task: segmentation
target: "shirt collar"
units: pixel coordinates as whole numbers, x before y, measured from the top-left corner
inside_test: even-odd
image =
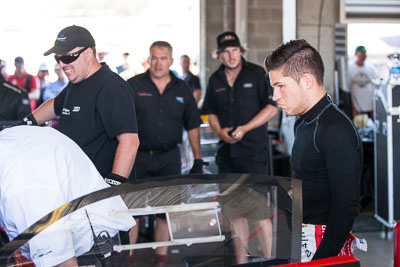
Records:
[[[319,118],[319,117],[326,108],[332,104],[332,101],[329,95],[328,94],[324,94],[326,95],[320,99],[311,109],[304,114],[300,116],[300,120],[304,120],[306,123],[310,123],[315,119]]]
[[[166,88],[170,87],[173,84],[178,80],[178,76],[177,78],[176,76],[171,70],[169,71],[170,77],[171,79]],[[150,70],[147,70],[144,75],[145,75],[145,77],[148,83],[154,84],[150,77]],[[155,84],[154,86],[156,87]]]
[[[218,71],[219,74],[223,76],[225,75],[225,65],[222,63],[219,68]],[[248,63],[243,56],[241,57],[242,61],[242,70],[248,67],[249,65]]]

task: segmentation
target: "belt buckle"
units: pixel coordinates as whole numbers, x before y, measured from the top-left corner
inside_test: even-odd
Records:
[[[158,153],[157,152],[159,151],[153,150],[149,150],[149,154],[152,156],[156,156]]]

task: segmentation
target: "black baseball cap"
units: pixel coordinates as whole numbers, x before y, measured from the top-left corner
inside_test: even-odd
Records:
[[[82,27],[73,25],[65,28],[59,32],[53,47],[43,54],[46,56],[52,53],[59,54],[64,54],[68,52],[77,47],[95,47],[95,43],[94,39],[91,34],[88,30]]]
[[[24,64],[24,59],[21,57],[16,57],[15,60],[15,66],[22,66],[20,65]]]
[[[228,32],[230,31],[222,33],[217,37],[217,49],[219,52],[224,50],[227,46],[241,47],[240,41],[238,36],[237,36],[235,32]]]

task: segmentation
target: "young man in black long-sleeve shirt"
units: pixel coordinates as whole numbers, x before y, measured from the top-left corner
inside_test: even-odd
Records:
[[[282,45],[266,58],[265,67],[269,71],[271,84],[274,88],[273,98],[288,116],[300,115],[294,127],[295,137],[291,160],[294,177],[302,180],[303,190],[303,222],[309,224],[326,225],[324,236],[313,258],[314,259],[337,256],[348,236],[360,208],[359,203],[359,184],[362,168],[362,145],[357,132],[352,123],[332,102],[330,98],[326,93],[323,83],[324,68],[322,58],[314,48],[304,40],[295,40]]]

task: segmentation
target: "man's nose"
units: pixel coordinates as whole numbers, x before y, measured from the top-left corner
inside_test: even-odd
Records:
[[[280,94],[279,89],[275,88],[273,90],[273,95],[272,99],[275,101],[278,101],[280,98]]]

